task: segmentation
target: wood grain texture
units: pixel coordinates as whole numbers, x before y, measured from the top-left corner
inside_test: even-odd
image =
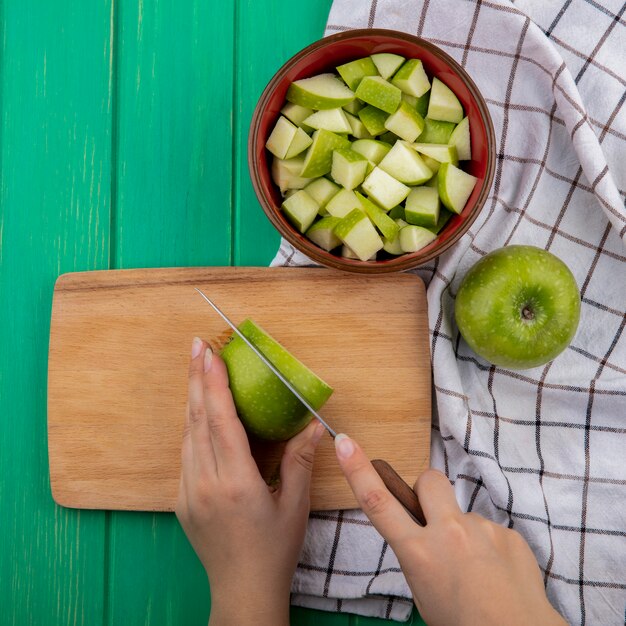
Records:
[[[235,3],[197,0],[122,1],[117,4],[117,85],[114,217],[111,227],[114,242],[111,268],[205,265],[229,265],[232,261],[232,187],[233,85],[235,45]],[[108,624],[207,624],[210,602],[206,575],[174,516],[159,514],[127,514],[109,513],[107,620]]]
[[[263,90],[275,72],[295,53],[322,36],[332,0],[310,0],[294,4],[280,0],[267,0],[260,2],[253,0],[241,0],[237,4],[237,30],[236,65],[234,109],[235,113],[234,160],[235,187],[234,222],[234,265],[267,265],[275,255],[281,238],[260,208],[251,184],[247,160],[248,131],[253,111]]]
[[[111,132],[111,2],[87,3],[69,0],[42,2],[3,1],[0,7],[1,33],[1,80],[0,277],[0,624],[19,626],[33,624],[102,624],[105,580],[105,513],[67,510],[56,506],[51,498],[48,477],[46,422],[46,358],[53,282],[60,272],[107,267],[109,247]]]
[[[204,290],[237,321],[251,317],[336,389],[322,412],[337,431],[352,434],[371,458],[385,458],[410,485],[428,465],[430,441],[430,365],[424,284],[416,276],[407,274],[384,277],[357,277],[323,269],[299,268],[183,268],[179,269],[70,274],[60,278],[55,290],[50,341],[48,423],[51,482],[54,500],[68,507],[134,510],[174,510],[180,474],[180,445],[186,396],[189,346],[193,335],[201,335],[218,349],[231,333],[226,325],[193,290],[194,285]],[[330,437],[321,441],[314,468],[311,494],[313,511],[356,507],[355,499],[337,465]],[[252,447],[267,479],[277,471],[282,446],[266,444]]]

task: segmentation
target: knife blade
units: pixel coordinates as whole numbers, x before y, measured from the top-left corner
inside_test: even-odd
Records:
[[[420,525],[426,525],[426,521],[418,498],[414,491],[401,477],[388,462],[381,459],[373,459],[372,464],[388,489]],[[221,309],[200,289],[194,288],[199,294],[213,309],[233,331],[261,360],[321,424],[334,439],[337,433],[273,364],[235,325]]]

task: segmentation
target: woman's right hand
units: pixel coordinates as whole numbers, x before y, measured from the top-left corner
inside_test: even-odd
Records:
[[[550,604],[546,596],[540,569],[529,546],[518,532],[504,528],[473,513],[463,513],[457,503],[453,489],[445,475],[430,469],[420,476],[414,488],[419,498],[428,524],[424,527],[418,526],[385,486],[368,459],[357,443],[343,434],[334,439],[338,461],[362,509],[396,554],[405,575],[420,614],[429,626],[460,624],[503,625],[510,626],[532,624],[562,626],[566,623]]]

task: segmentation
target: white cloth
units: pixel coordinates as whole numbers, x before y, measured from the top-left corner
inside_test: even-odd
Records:
[[[626,5],[617,0],[517,0],[374,0],[370,2],[334,0],[326,34],[353,28],[380,27],[407,31],[430,40],[456,58],[472,76],[487,101],[497,134],[497,170],[490,197],[470,231],[447,253],[417,271],[428,286],[431,348],[438,415],[433,422],[432,465],[446,472],[453,483],[460,506],[519,531],[527,539],[541,567],[550,601],[571,624],[624,624],[626,604],[626,262],[626,166]],[[460,337],[453,319],[454,298],[460,281],[470,266],[492,249],[511,244],[531,244],[550,250],[569,265],[582,292],[581,326],[568,349],[549,365],[519,372],[493,367],[474,354]],[[312,515],[302,559],[293,583],[294,604],[405,620],[411,615],[410,593],[393,553],[358,511]],[[284,242],[273,264],[312,264]]]

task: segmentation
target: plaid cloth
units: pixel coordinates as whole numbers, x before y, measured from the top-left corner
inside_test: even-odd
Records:
[[[527,539],[539,562],[550,601],[571,624],[624,624],[626,597],[626,214],[626,107],[626,5],[617,0],[565,0],[559,3],[540,0],[382,0],[365,2],[334,0],[326,33],[364,27],[381,27],[407,31],[430,40],[456,58],[472,76],[489,105],[497,136],[497,168],[492,192],[478,220],[453,249],[417,272],[428,285],[431,349],[438,413],[433,422],[432,465],[446,472],[454,486],[460,506],[518,531]],[[472,264],[493,249],[510,244],[531,244],[549,250],[565,261],[575,276],[582,295],[581,325],[570,347],[551,364],[520,372],[493,366],[475,355],[461,338],[453,320],[454,299],[461,279]],[[410,593],[393,554],[358,511],[312,514],[306,544],[293,586],[295,604],[404,620],[410,616]],[[273,264],[303,265],[312,263],[283,242]]]

